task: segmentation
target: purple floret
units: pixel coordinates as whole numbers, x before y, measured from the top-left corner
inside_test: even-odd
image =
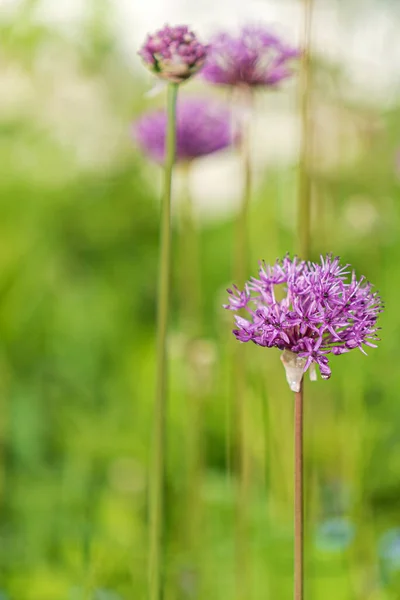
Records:
[[[153,72],[162,78],[175,83],[180,83],[199,71],[204,64],[207,53],[207,47],[199,42],[195,34],[185,25],[172,27],[166,24],[164,28],[148,36],[146,42],[138,53],[147,67]]]
[[[213,101],[198,99],[190,99],[183,101],[178,101],[177,110],[177,117],[176,162],[188,161],[214,153],[230,146],[234,141],[229,110],[220,104]],[[167,115],[165,109],[146,114],[135,123],[133,129],[134,138],[143,151],[157,162],[163,163],[165,155],[165,142],[167,122]]]
[[[252,278],[246,284],[243,292],[237,289],[229,290],[229,304],[223,307],[236,312],[245,309],[249,315],[248,319],[236,315],[236,329],[232,332],[240,342],[252,341],[257,345],[291,351],[305,360],[304,373],[313,362],[318,364],[322,378],[327,379],[332,375],[327,355],[331,353],[337,355],[358,348],[365,353],[363,346],[376,347],[377,333],[376,321],[383,308],[382,300],[363,276],[357,280],[355,273],[348,270],[349,265],[341,266],[338,259],[328,255],[320,263],[304,262],[297,258],[291,259],[287,256],[272,266],[260,263],[259,278]],[[282,286],[277,294],[276,286]],[[277,299],[282,296],[282,290],[285,295],[283,299]]]
[[[211,83],[238,86],[244,85],[251,86],[267,86],[274,87],[293,74],[290,65],[291,61],[299,56],[298,49],[286,45],[279,37],[263,26],[255,26],[247,25],[242,28],[238,35],[223,33],[218,34],[211,42],[205,66],[202,72],[205,79]]]

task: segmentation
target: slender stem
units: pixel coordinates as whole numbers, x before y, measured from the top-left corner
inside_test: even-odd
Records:
[[[171,257],[171,225],[170,221],[172,174],[175,157],[176,137],[176,104],[178,85],[170,83],[168,87],[168,123],[167,128],[164,191],[161,221],[160,262],[158,299],[157,330],[157,351],[156,390],[153,441],[153,459],[150,477],[149,504],[149,600],[162,600],[163,594],[164,530],[165,496],[166,431],[167,397],[167,359],[166,344],[169,308]]]
[[[247,231],[248,221],[248,215],[251,197],[252,187],[251,155],[250,150],[250,111],[252,103],[251,91],[246,91],[244,98],[246,104],[245,113],[242,117],[239,147],[242,162],[243,176],[244,180],[242,200],[236,225],[236,243],[235,266],[235,282],[239,287],[243,285],[247,275],[248,259],[248,235]]]
[[[304,519],[303,486],[303,380],[299,392],[295,392],[294,427],[294,600],[303,600],[304,576],[304,533],[303,529]]]
[[[234,368],[233,379],[238,439],[238,458],[239,486],[237,500],[237,569],[238,583],[237,590],[238,596],[241,600],[249,597],[248,580],[248,515],[249,493],[249,469],[250,465],[249,446],[248,417],[246,403],[246,364],[243,346],[236,346],[234,352]],[[252,178],[250,148],[250,112],[252,101],[251,91],[244,90],[245,111],[242,116],[239,149],[241,158],[244,180],[242,200],[236,226],[235,255],[235,282],[239,287],[243,285],[246,278],[248,263],[248,216],[252,187]]]
[[[185,550],[188,564],[192,567],[197,585],[194,596],[198,597],[201,586],[201,563],[200,546],[202,519],[201,482],[203,466],[203,449],[202,440],[204,395],[205,391],[203,371],[201,367],[201,342],[198,338],[202,331],[201,296],[201,268],[199,236],[194,215],[192,197],[190,191],[190,178],[191,162],[182,165],[183,191],[180,204],[181,244],[180,250],[181,262],[181,312],[184,330],[187,335],[187,343],[184,368],[185,386],[184,402],[187,410],[186,425],[186,442],[185,453],[187,464],[185,522],[182,533],[185,537]]]
[[[301,0],[304,12],[302,50],[299,85],[301,122],[301,142],[299,172],[298,198],[297,243],[300,257],[307,260],[310,256],[311,242],[311,175],[312,141],[313,131],[311,117],[311,60],[310,62],[313,7],[313,0]],[[300,390],[295,396],[294,435],[294,589],[294,600],[303,600],[304,596],[304,511],[303,488],[303,381],[302,379]]]
[[[181,310],[184,321],[185,330],[190,338],[195,338],[201,328],[201,284],[199,234],[196,225],[193,208],[193,204],[190,189],[190,180],[191,162],[182,165],[183,185],[183,189],[182,198],[180,204],[181,238],[181,258],[182,262],[181,281],[181,292],[180,296],[182,300]]]
[[[308,259],[310,251],[310,231],[311,209],[311,185],[310,168],[312,145],[311,98],[311,64],[310,60],[311,40],[313,5],[313,0],[301,0],[304,10],[303,46],[300,67],[299,91],[300,97],[301,129],[301,143],[299,169],[298,196],[298,218],[297,222],[298,250],[299,255],[304,259]]]

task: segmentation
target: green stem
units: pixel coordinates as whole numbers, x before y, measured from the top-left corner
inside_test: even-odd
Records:
[[[171,260],[171,192],[173,167],[175,159],[176,137],[176,104],[178,88],[178,84],[170,83],[168,87],[168,122],[167,126],[164,195],[162,206],[160,256],[159,283],[158,296],[156,368],[156,390],[153,441],[153,459],[150,476],[149,505],[149,600],[162,600],[163,592],[164,532],[165,493],[166,449],[167,379],[167,359],[166,344],[169,308]]]
[[[241,130],[241,138],[239,144],[239,150],[241,156],[244,180],[243,192],[241,204],[236,225],[236,244],[235,267],[235,282],[239,287],[243,285],[247,277],[248,259],[248,235],[247,231],[248,221],[248,215],[251,197],[252,178],[251,165],[250,140],[250,119],[247,113],[243,119]],[[251,90],[244,97],[250,108],[252,101]]]
[[[183,191],[181,203],[180,217],[181,225],[181,256],[182,264],[181,283],[182,287],[181,291],[182,307],[181,309],[185,327],[184,328],[190,339],[195,338],[201,328],[201,285],[199,235],[195,222],[192,199],[190,191],[190,177],[191,163],[189,162],[182,166],[183,184]]]
[[[294,541],[294,600],[303,600],[304,596],[304,513],[303,490],[303,380],[300,387],[300,391],[295,393],[294,438]]]
[[[185,453],[187,464],[186,495],[186,522],[183,531],[185,537],[187,561],[195,574],[196,588],[193,597],[199,597],[201,587],[201,562],[200,547],[202,520],[201,481],[203,466],[203,452],[202,441],[204,390],[203,371],[199,354],[202,350],[198,338],[202,330],[201,299],[201,268],[199,234],[196,225],[190,188],[190,176],[191,162],[182,165],[183,191],[180,204],[181,238],[181,289],[180,294],[183,329],[187,335],[184,370],[185,382],[185,391],[184,398],[187,411]]]
[[[243,346],[235,346],[233,366],[234,370],[233,377],[238,443],[238,464],[239,484],[237,500],[237,570],[238,584],[237,588],[238,598],[243,600],[249,596],[248,567],[248,518],[250,465],[249,448],[248,416],[245,402],[246,388],[246,366]],[[239,147],[243,171],[244,181],[242,200],[236,226],[235,263],[235,282],[239,287],[243,286],[246,279],[249,258],[248,241],[248,216],[252,187],[252,180],[250,146],[250,110],[252,102],[251,91],[244,90],[244,100],[248,105],[242,120],[240,146]]]
[[[299,84],[300,102],[301,124],[301,143],[299,167],[298,198],[297,237],[298,251],[301,258],[308,259],[310,252],[310,241],[311,199],[311,183],[310,168],[312,144],[311,99],[311,69],[310,56],[313,0],[301,0],[304,10],[303,50],[300,65],[300,79]]]

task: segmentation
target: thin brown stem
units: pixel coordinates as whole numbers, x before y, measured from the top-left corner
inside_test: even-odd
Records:
[[[252,98],[251,91],[244,92],[245,109],[241,120],[239,150],[242,164],[243,180],[243,192],[241,204],[237,220],[236,227],[235,260],[235,282],[239,287],[243,285],[246,279],[248,263],[248,235],[247,231],[248,225],[248,215],[251,197],[252,177],[251,163],[250,142],[250,114],[252,103]]]
[[[249,426],[248,409],[246,402],[246,364],[244,347],[237,345],[234,351],[234,367],[233,380],[236,415],[238,451],[237,462],[239,482],[237,500],[237,540],[237,597],[242,600],[249,596],[248,553],[248,514],[250,475],[249,437],[248,424]],[[246,277],[249,257],[248,238],[248,215],[251,197],[252,179],[250,145],[250,134],[252,99],[251,90],[240,90],[241,94],[240,102],[244,104],[244,109],[241,116],[239,150],[244,179],[242,200],[237,220],[237,224],[235,244],[235,263],[234,268],[235,282],[239,287],[244,285]]]
[[[295,393],[294,424],[294,600],[303,600],[304,596],[304,530],[303,532],[304,516],[303,487],[303,380],[300,387],[300,391]]]
[[[205,393],[205,383],[202,379],[204,375],[201,363],[202,343],[199,337],[202,333],[201,286],[201,263],[199,235],[190,188],[190,173],[191,165],[189,162],[181,166],[183,181],[182,196],[180,204],[181,230],[181,281],[180,297],[181,301],[182,328],[186,334],[184,379],[185,391],[184,399],[187,412],[185,457],[187,466],[185,511],[186,523],[182,530],[188,564],[192,570],[197,586],[193,596],[199,597],[201,586],[201,560],[202,514],[201,488],[203,465],[203,420]]]
[[[181,311],[183,322],[183,328],[190,341],[195,340],[202,328],[201,325],[202,318],[201,301],[201,264],[199,232],[196,222],[193,200],[190,189],[190,183],[191,163],[187,162],[181,166],[181,171],[183,186],[180,204],[180,217],[181,233],[180,238],[181,244],[180,248],[181,258],[181,291],[180,296],[182,300]]]
[[[299,256],[303,259],[309,259],[311,247],[311,192],[312,188],[311,175],[312,146],[313,130],[311,116],[311,47],[313,4],[313,0],[301,0],[304,14],[299,86],[301,122],[301,140],[299,170],[298,193],[297,244]],[[300,386],[300,391],[295,394],[294,437],[294,592],[294,600],[304,600],[304,521],[303,482],[303,380]]]
[[[301,138],[299,170],[298,193],[297,242],[299,255],[304,259],[308,259],[310,251],[311,213],[311,180],[310,169],[312,146],[311,93],[311,64],[310,60],[313,4],[313,0],[301,0],[304,12],[304,23],[302,47],[302,57],[300,63],[299,92],[300,98]]]

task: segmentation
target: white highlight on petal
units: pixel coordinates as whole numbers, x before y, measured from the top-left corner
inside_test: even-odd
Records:
[[[167,87],[168,83],[167,81],[159,80],[157,80],[154,86],[148,91],[144,94],[145,99],[146,98],[152,98],[157,96],[158,95]]]
[[[317,381],[317,374],[316,367],[315,363],[311,363],[310,367],[309,368],[309,375],[310,381]]]
[[[300,392],[300,387],[304,372],[304,368],[308,359],[302,358],[296,354],[288,350],[284,350],[281,355],[281,360],[285,369],[287,381],[291,390],[295,392]]]

